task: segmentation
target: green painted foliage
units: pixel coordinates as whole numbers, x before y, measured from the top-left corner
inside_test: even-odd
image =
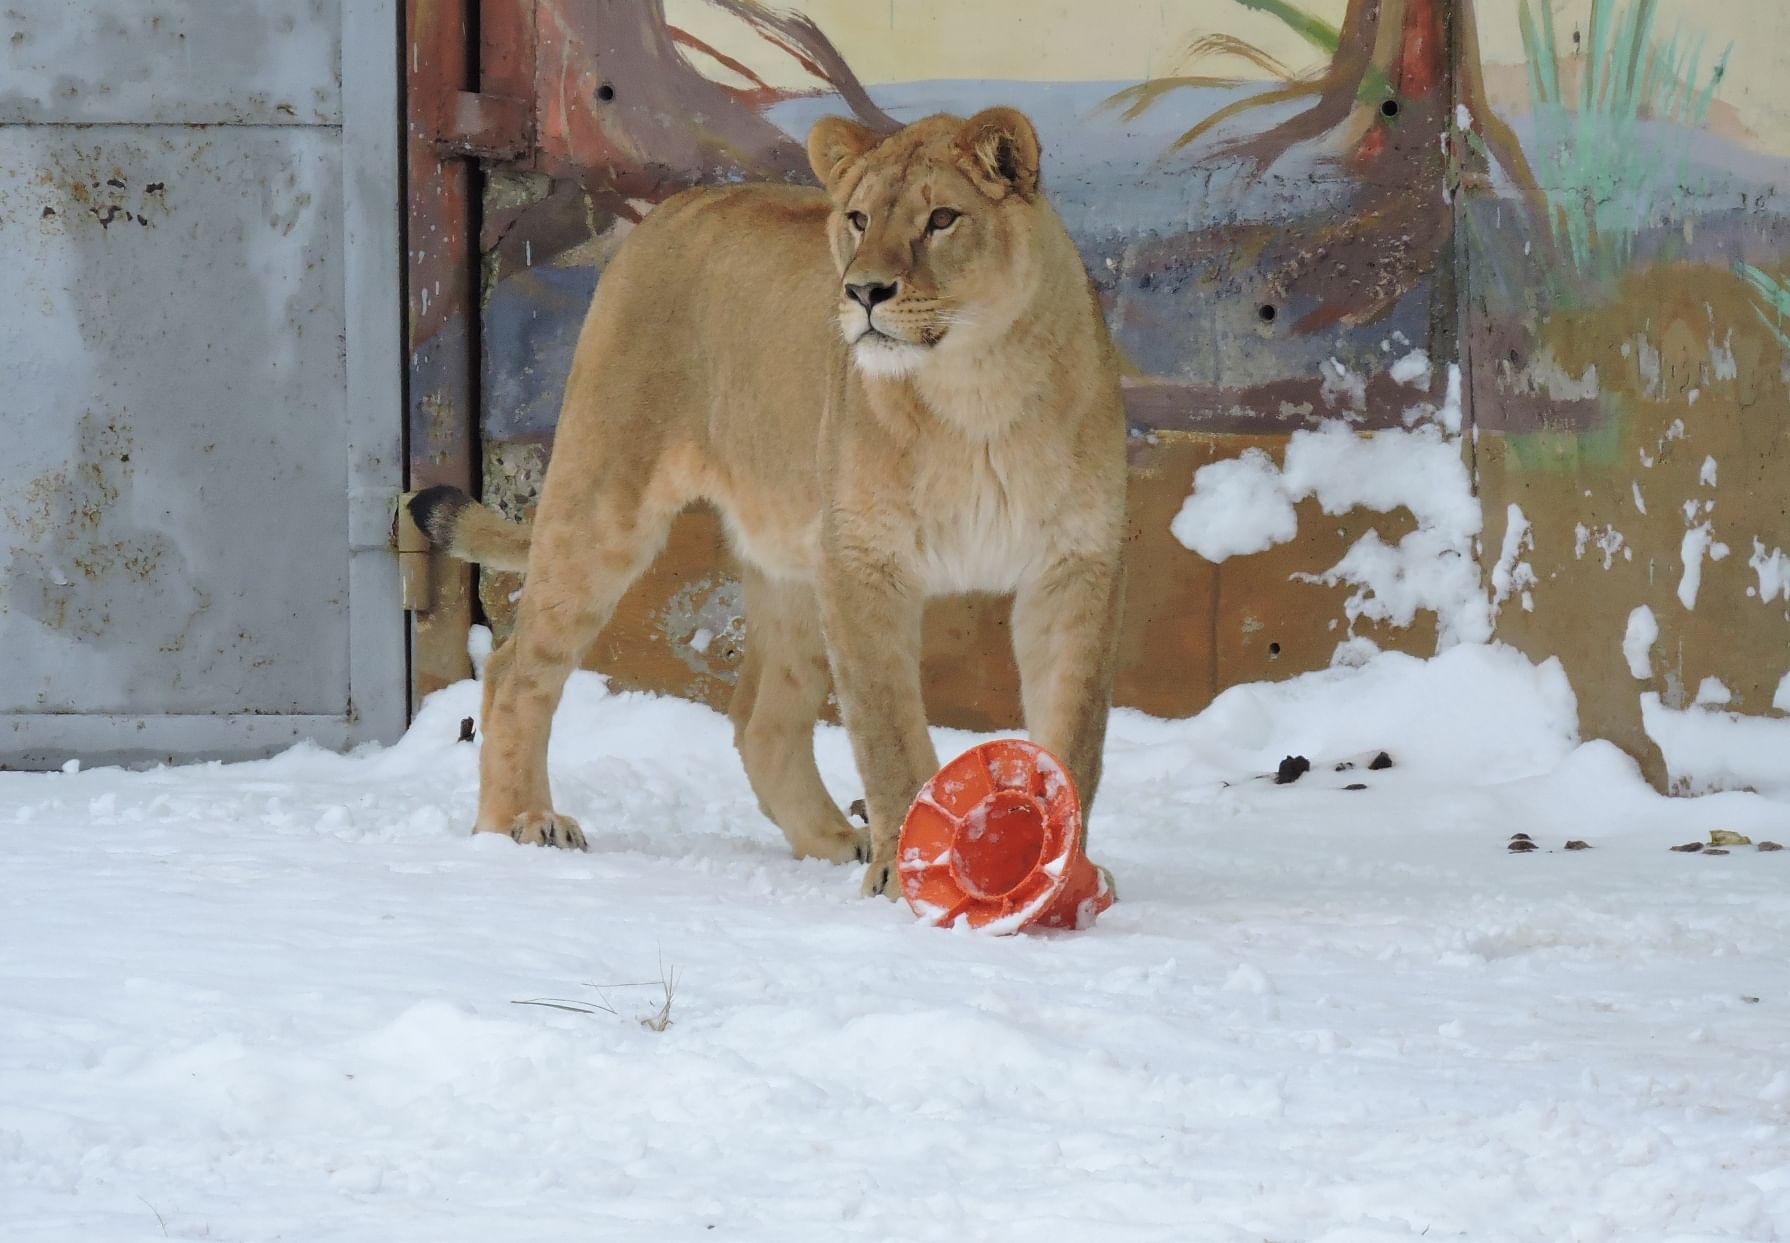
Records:
[[[1790,331],[1787,331],[1786,319],[1790,317],[1790,288],[1782,279],[1774,277],[1760,269],[1744,262],[1735,262],[1734,271],[1752,288],[1756,300],[1754,308],[1759,317],[1771,331],[1783,348],[1790,351]]]
[[[1569,93],[1562,82],[1553,0],[1522,0],[1518,14],[1536,128],[1536,151],[1531,161],[1551,209],[1550,225],[1559,249],[1581,276],[1615,278],[1628,266],[1636,233],[1659,220],[1686,187],[1690,148],[1695,130],[1702,126],[1726,68],[1728,50],[1703,77],[1703,38],[1697,37],[1686,46],[1677,33],[1662,43],[1653,39],[1658,0],[1636,0],[1620,10],[1614,0],[1594,0],[1577,59],[1581,69],[1577,89]]]
[[[1334,55],[1340,46],[1340,33],[1338,29],[1318,17],[1303,10],[1288,0],[1235,0],[1243,8],[1266,13],[1277,18],[1325,55]]]

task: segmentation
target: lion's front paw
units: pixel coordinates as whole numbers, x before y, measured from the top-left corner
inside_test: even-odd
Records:
[[[901,885],[895,851],[892,846],[887,850],[873,853],[862,884],[863,896],[883,896],[893,901],[901,897]]]
[[[582,851],[587,849],[587,841],[578,823],[571,817],[552,812],[527,812],[516,816],[506,831],[512,840],[525,845],[548,846]]]
[[[839,864],[865,861],[870,855],[868,833],[862,830],[843,828],[837,831],[814,834],[792,843],[793,853],[797,859],[816,858]]]

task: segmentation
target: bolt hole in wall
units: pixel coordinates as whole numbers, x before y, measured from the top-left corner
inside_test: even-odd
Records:
[[[1278,658],[1281,653],[1281,645],[1277,642],[1271,642],[1268,646],[1268,652],[1271,659]]]
[[[1388,99],[1381,104],[1380,109],[1382,115],[1388,118],[1395,118],[1400,113],[1400,106],[1397,100],[1393,99]]]
[[[1263,304],[1258,311],[1259,318],[1265,323],[1272,323],[1275,319],[1277,315],[1277,310],[1275,306],[1271,304]]]
[[[613,86],[607,83],[603,83],[597,88],[596,97],[603,102],[608,102],[614,99],[615,92]]]

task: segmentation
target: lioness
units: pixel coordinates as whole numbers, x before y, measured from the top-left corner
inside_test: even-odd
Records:
[[[1072,239],[1039,190],[1040,147],[1033,125],[1017,111],[996,107],[968,119],[934,115],[886,137],[841,118],[820,121],[806,145],[823,190],[751,183],[685,191],[651,212],[619,248],[604,274],[578,342],[532,535],[448,488],[419,493],[410,510],[434,543],[458,557],[527,573],[513,634],[486,664],[477,831],[506,833],[519,842],[583,848],[581,828],[551,805],[546,757],[551,719],[567,678],[632,582],[660,552],[674,516],[696,500],[714,504],[744,565],[747,650],[731,709],[737,747],[763,812],[784,831],[797,857],[869,858],[864,893],[897,895],[896,838],[912,798],[938,767],[921,697],[922,604],[930,594],[1016,592],[1012,627],[1030,736],[1066,759],[1086,808],[1098,788],[1122,593],[1127,474],[1118,357]],[[827,692],[829,662],[869,807],[868,849],[822,786],[811,743]]]

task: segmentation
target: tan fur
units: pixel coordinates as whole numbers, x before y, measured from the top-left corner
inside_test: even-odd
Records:
[[[799,855],[844,861],[865,850],[819,781],[811,737],[832,674],[866,793],[870,822],[866,892],[895,894],[894,847],[910,799],[938,767],[920,698],[920,624],[927,595],[972,591],[1015,592],[1013,632],[1030,735],[1066,758],[1086,805],[1098,786],[1121,597],[1126,475],[1119,362],[1073,242],[1038,188],[1038,138],[1023,115],[997,108],[969,120],[934,116],[885,139],[842,119],[819,123],[808,146],[825,191],[759,184],[699,189],[669,199],[632,232],[605,272],[578,344],[536,520],[514,635],[487,664],[478,828],[530,842],[583,846],[578,825],[552,809],[546,763],[548,728],[565,680],[634,578],[654,559],[677,512],[700,499],[718,508],[746,569],[747,655],[730,716],[755,795]],[[527,533],[469,506],[446,541],[454,551],[508,565]],[[850,285],[895,287],[869,310],[847,295]]]
[[[441,546],[442,550],[460,559],[476,563],[490,569],[520,573],[526,570],[531,541],[529,526],[512,522],[482,505],[468,505],[456,513],[451,532]]]

